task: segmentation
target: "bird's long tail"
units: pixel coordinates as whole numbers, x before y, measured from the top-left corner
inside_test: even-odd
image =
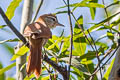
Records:
[[[39,77],[41,73],[42,67],[41,69],[42,57],[42,39],[34,39],[30,40],[30,51],[28,61],[27,70],[27,74],[28,76],[32,74],[30,73],[34,73],[36,78],[40,78]]]

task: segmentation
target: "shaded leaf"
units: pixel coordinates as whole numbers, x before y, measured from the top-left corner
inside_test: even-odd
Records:
[[[0,44],[7,42],[14,42],[21,41],[17,38],[13,39],[11,39],[0,41]]]
[[[71,65],[78,69],[82,72],[87,73],[88,72],[86,68],[84,67],[85,66],[81,64],[77,59],[73,58],[72,58],[71,62],[72,60]],[[69,61],[69,57],[66,57],[59,59],[62,60],[66,62],[67,64]]]
[[[89,3],[85,2],[87,3],[82,2],[78,3],[70,4],[70,7],[92,7],[97,8],[95,7],[100,8],[104,8],[104,5],[96,3],[91,3],[93,2]],[[57,9],[68,7],[67,6],[63,6],[58,8]]]
[[[88,29],[89,31],[89,32],[96,31],[97,28],[101,26],[105,23],[107,22],[120,13],[120,12],[119,12],[115,14],[100,22],[96,24]],[[85,33],[88,34],[88,32],[86,29]],[[81,35],[83,35],[82,33]]]
[[[9,51],[13,56],[14,52],[13,46],[9,45],[11,44],[5,43],[3,44],[2,44],[7,51]]]
[[[0,80],[5,80],[5,74],[3,73],[4,74],[0,74]],[[3,67],[2,63],[0,61],[0,69],[4,68]]]
[[[13,63],[8,66],[4,68],[0,69],[0,75],[14,67],[16,64],[15,62]]]
[[[84,59],[91,60],[95,58],[96,58],[96,54],[95,53],[97,52],[93,51],[88,51],[87,53],[81,56],[80,55],[80,60]]]
[[[21,47],[17,53],[15,53],[11,59],[11,61],[15,60],[17,57],[18,59],[18,57],[23,55],[29,51],[29,48],[24,45],[24,46]]]
[[[68,13],[68,11],[59,11],[54,14],[59,14]]]

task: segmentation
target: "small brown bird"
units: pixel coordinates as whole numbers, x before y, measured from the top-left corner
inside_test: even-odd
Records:
[[[29,55],[27,67],[26,72],[27,70],[27,75],[30,76],[32,72],[33,73],[34,73],[36,78],[39,78],[40,75],[42,70],[41,66],[42,60],[42,46],[44,46],[49,38],[52,38],[52,34],[50,30],[50,28],[53,28],[57,26],[63,26],[63,25],[59,23],[56,16],[52,14],[45,14],[41,16],[34,22],[35,23],[30,24],[25,28],[24,32],[24,36],[27,37],[28,41],[29,39],[29,46],[30,50]]]

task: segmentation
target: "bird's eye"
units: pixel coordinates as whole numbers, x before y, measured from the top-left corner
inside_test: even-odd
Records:
[[[50,18],[54,21],[56,21],[56,19],[54,18]]]

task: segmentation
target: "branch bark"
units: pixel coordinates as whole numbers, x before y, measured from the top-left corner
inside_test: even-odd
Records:
[[[33,8],[33,0],[24,0],[24,2],[22,14],[21,24],[20,28],[20,32],[22,35],[25,27],[25,26],[29,24],[32,18],[32,14],[33,10],[32,12]],[[20,57],[16,59],[16,70],[17,80],[23,80],[26,76],[26,67],[24,67],[20,72],[20,69],[22,66],[23,65],[26,63],[26,58],[27,54],[26,54],[22,56],[20,56]],[[15,50],[16,53],[20,48],[21,46],[21,43],[18,43],[17,48]]]
[[[68,13],[68,16],[70,27],[71,36],[70,41],[70,47],[69,60],[68,73],[68,79],[67,80],[71,79],[70,78],[70,70],[72,57],[72,53],[73,41],[73,30],[72,25],[71,14],[69,13],[71,13],[69,4],[69,0],[67,0]]]

